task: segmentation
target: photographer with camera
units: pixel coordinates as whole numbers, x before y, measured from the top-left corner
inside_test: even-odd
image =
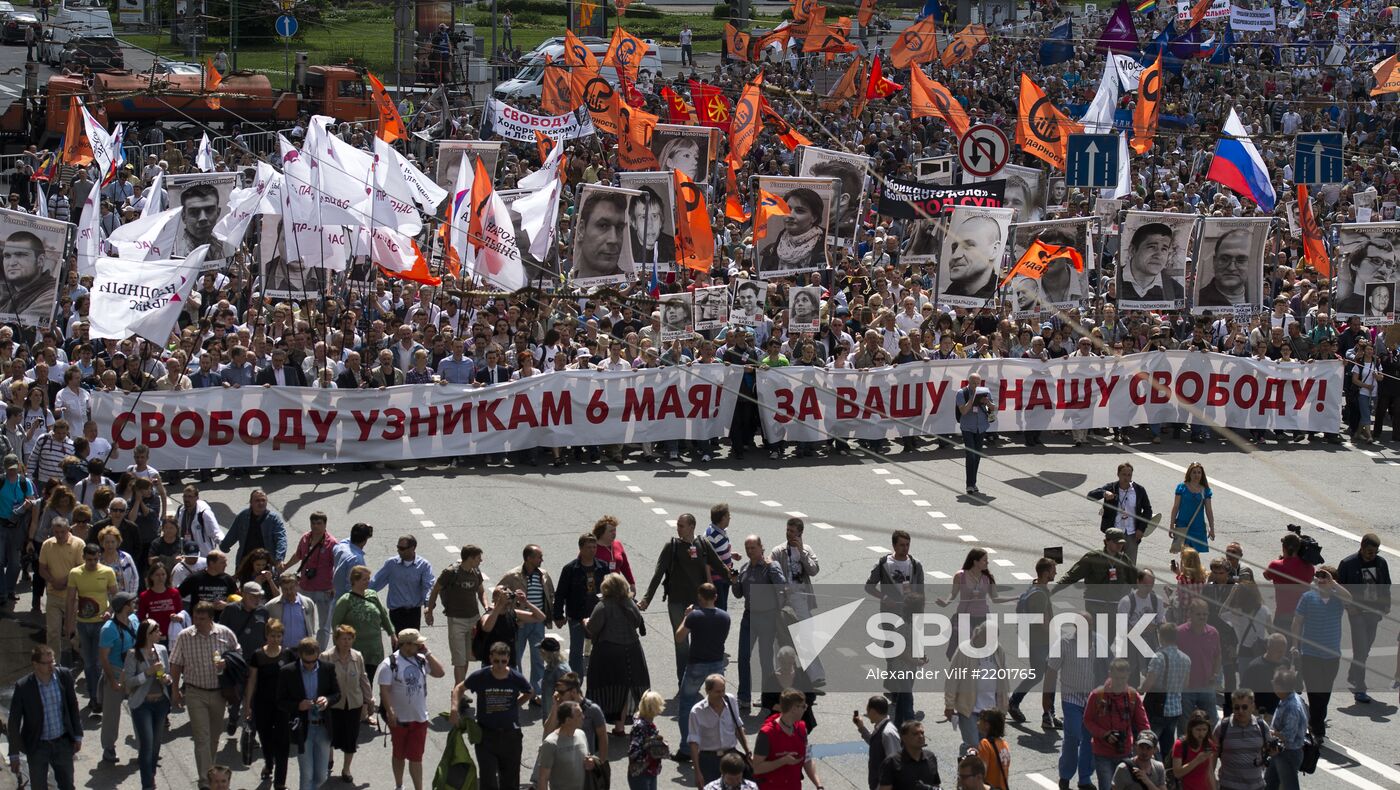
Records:
[[[1101,790],[1110,787],[1116,767],[1127,758],[1131,757],[1131,746],[1138,733],[1150,731],[1150,723],[1140,694],[1129,685],[1130,663],[1126,658],[1115,658],[1110,662],[1108,679],[1103,685],[1091,692],[1084,707],[1083,724],[1085,732],[1090,736],[1097,784]]]
[[[966,491],[970,496],[980,493],[977,484],[977,474],[987,435],[996,419],[997,405],[991,397],[989,388],[982,386],[982,378],[976,374],[970,374],[966,385],[958,391],[955,402],[965,452],[966,474]]]

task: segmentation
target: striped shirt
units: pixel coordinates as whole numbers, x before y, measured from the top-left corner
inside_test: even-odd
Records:
[[[525,591],[528,602],[538,608],[543,609],[545,606],[545,592],[543,580],[543,574],[538,570],[525,576]]]
[[[65,457],[74,454],[74,445],[70,438],[59,440],[51,433],[44,436],[37,442],[29,463],[37,483],[41,486],[51,480],[63,480],[62,463]]]
[[[176,639],[170,658],[171,667],[180,667],[182,677],[188,685],[207,690],[219,690],[220,679],[214,665],[214,656],[230,650],[239,651],[239,643],[233,631],[224,625],[214,623],[209,634],[202,634],[194,627],[183,629]]]
[[[731,543],[725,530],[712,524],[707,527],[704,536],[725,566],[732,569],[733,565],[733,555]],[[728,581],[712,572],[711,581]]]
[[[1309,590],[1300,597],[1294,615],[1304,617],[1299,650],[1302,655],[1332,659],[1339,658],[1342,632],[1342,623],[1345,607],[1341,599],[1335,595],[1324,598],[1318,590]]]
[[[1059,641],[1058,655],[1051,655],[1048,660],[1048,666],[1057,672],[1064,703],[1084,707],[1091,692],[1102,684],[1104,676],[1103,662],[1093,656],[1097,652],[1106,656],[1106,642],[1100,634],[1094,634],[1091,638],[1098,642],[1100,650],[1089,650],[1087,658],[1078,647],[1074,636],[1066,636]]]
[[[1181,695],[1191,671],[1192,659],[1175,646],[1169,645],[1159,649],[1148,664],[1148,672],[1156,679],[1152,691],[1164,694],[1163,715],[1170,717],[1182,714]]]

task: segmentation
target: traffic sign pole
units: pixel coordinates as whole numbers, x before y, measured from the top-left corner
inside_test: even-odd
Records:
[[[1316,184],[1339,183],[1343,181],[1344,171],[1344,138],[1340,132],[1301,133],[1295,138],[1294,177],[1295,183],[1306,184]]]
[[[1113,133],[1103,134],[1070,134],[1067,140],[1066,173],[1066,186],[1085,188],[1104,188],[1116,185],[1121,148],[1118,135]]]

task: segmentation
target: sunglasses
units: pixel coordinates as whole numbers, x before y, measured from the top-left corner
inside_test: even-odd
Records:
[[[1233,705],[1231,710],[1238,712],[1248,711],[1251,709],[1251,705],[1243,704],[1241,705]]]

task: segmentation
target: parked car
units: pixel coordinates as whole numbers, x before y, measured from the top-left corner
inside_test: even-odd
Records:
[[[59,56],[57,65],[61,68],[76,71],[86,68],[95,71],[124,68],[124,58],[120,44],[114,37],[80,37],[71,39],[65,43]]]
[[[162,58],[155,61],[152,66],[152,70],[155,74],[174,75],[199,75],[203,73],[203,67],[196,63],[167,60]]]
[[[25,26],[32,27],[35,32],[35,40],[38,41],[43,29],[42,23],[38,15],[30,11],[22,10],[12,10],[0,16],[0,42],[9,43],[25,43]]]

